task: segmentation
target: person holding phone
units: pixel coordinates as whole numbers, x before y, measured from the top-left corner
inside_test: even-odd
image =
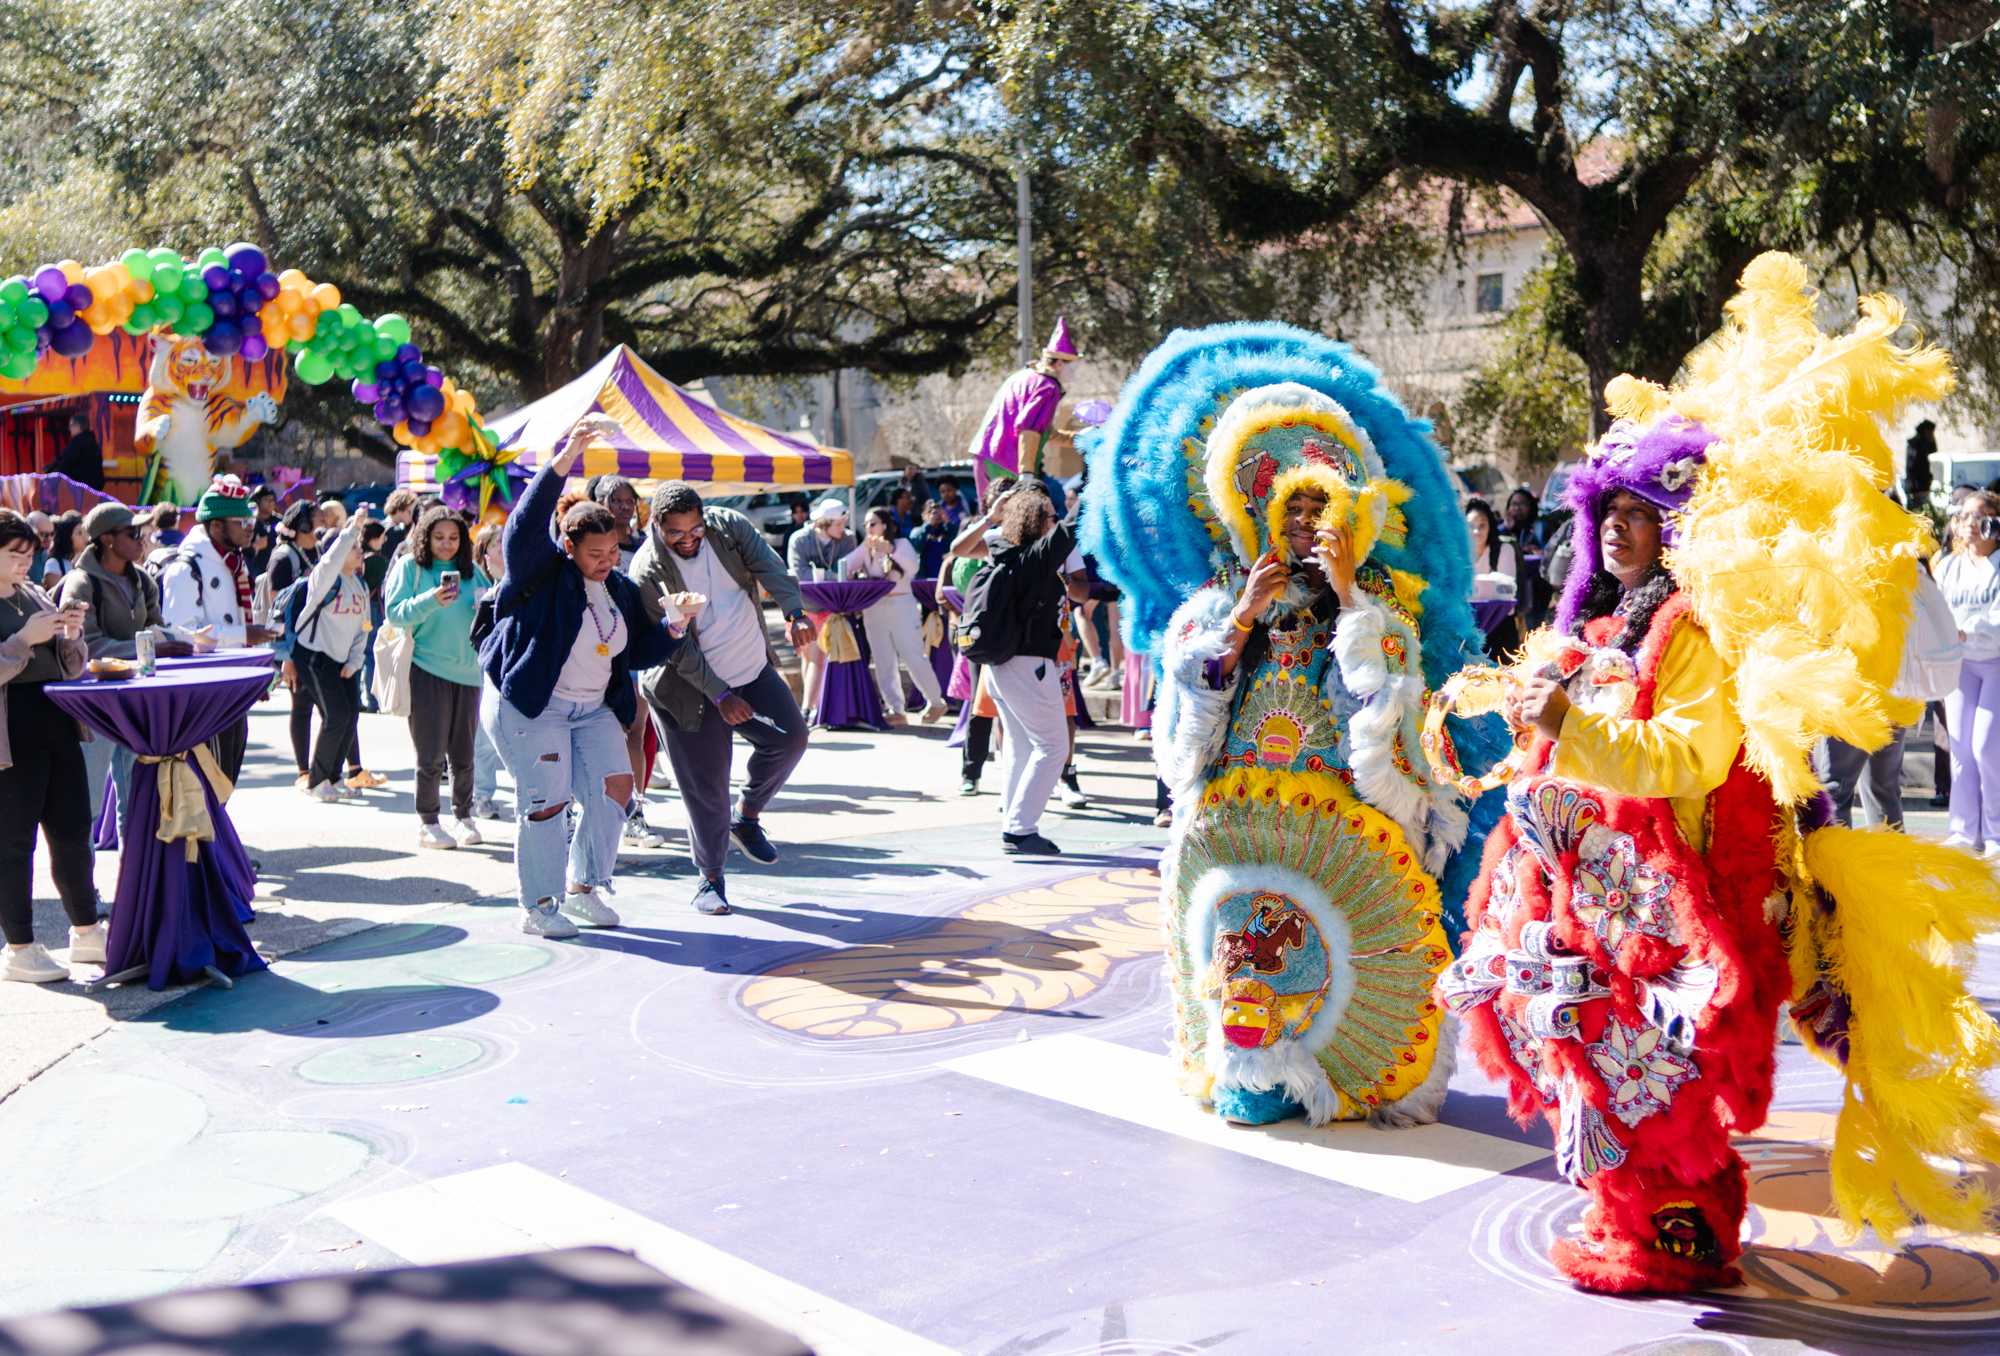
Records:
[[[0,804],[8,811],[0,816],[0,930],[6,944],[0,963],[0,980],[43,983],[67,979],[70,971],[36,942],[33,923],[33,857],[38,829],[49,845],[51,872],[71,926],[69,964],[103,964],[106,932],[99,922],[90,832],[92,810],[78,725],[42,691],[47,683],[75,679],[82,673],[88,653],[82,636],[87,607],[79,601],[62,608],[28,579],[36,549],[35,530],[18,513],[0,508]]]
[[[471,638],[476,605],[472,543],[460,516],[441,504],[420,515],[383,588],[387,620],[411,633],[414,645],[410,676],[409,726],[416,753],[416,803],[419,847],[448,850],[484,841],[473,821],[476,792],[474,749],[482,684],[478,652]],[[440,788],[448,766],[451,778],[454,825],[450,833],[440,826]]]

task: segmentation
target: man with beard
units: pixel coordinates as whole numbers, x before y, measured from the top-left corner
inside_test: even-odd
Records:
[[[779,855],[758,822],[762,810],[782,787],[806,750],[807,726],[769,647],[756,591],[760,586],[776,600],[787,622],[790,643],[801,650],[815,638],[798,585],[751,519],[735,510],[705,505],[693,485],[674,480],[657,487],[652,500],[652,522],[631,568],[652,619],[659,622],[676,595],[692,593],[706,600],[674,660],[644,676],[641,689],[660,723],[688,820],[691,855],[703,878],[692,905],[706,915],[728,912],[723,869],[730,841],[759,864],[775,864]],[[733,810],[728,800],[735,733],[752,744],[747,786]]]

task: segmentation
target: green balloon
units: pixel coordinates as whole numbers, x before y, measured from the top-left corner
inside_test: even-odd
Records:
[[[212,325],[215,319],[213,311],[205,301],[197,301],[183,307],[181,330],[187,334],[199,335],[205,333]]]
[[[24,281],[18,278],[10,278],[0,284],[0,297],[4,297],[9,303],[18,307],[21,302],[26,300],[30,294],[29,288]]]
[[[334,366],[322,355],[307,352],[299,355],[296,364],[296,372],[300,379],[310,385],[319,385],[331,379],[334,375]]]
[[[16,313],[20,320],[30,330],[46,324],[49,319],[48,305],[38,296],[31,296],[23,303],[16,303]]]
[[[33,350],[25,352],[15,351],[0,360],[0,376],[13,380],[22,380],[32,375],[37,365],[37,360]]]
[[[6,342],[6,348],[11,352],[18,353],[25,352],[32,357],[36,351],[37,339],[34,328],[23,326],[6,332],[3,336]]]
[[[151,328],[155,321],[156,312],[153,303],[147,302],[136,305],[125,326],[128,332],[136,334],[142,333]]]
[[[165,297],[177,295],[183,281],[183,272],[177,256],[170,262],[162,262],[155,258],[152,282],[157,296]]]
[[[208,296],[207,286],[198,274],[190,272],[182,278],[177,293],[184,307],[192,304],[205,302]]]
[[[227,257],[223,249],[214,245],[201,251],[196,264],[196,271],[203,271],[212,266],[218,266],[227,267]]]
[[[393,356],[394,349],[401,344],[411,342],[411,331],[407,319],[396,313],[386,313],[374,321],[374,328],[377,334],[389,339],[389,356]]]
[[[183,308],[177,296],[170,293],[163,293],[150,304],[156,323],[172,327],[178,326],[183,314]]]
[[[178,252],[168,247],[157,247],[149,252],[149,256],[152,260],[156,270],[162,267],[171,266],[177,270],[184,268],[183,261]]]
[[[132,278],[142,283],[151,283],[154,271],[154,265],[151,257],[145,250],[135,248],[125,251],[120,260]]]

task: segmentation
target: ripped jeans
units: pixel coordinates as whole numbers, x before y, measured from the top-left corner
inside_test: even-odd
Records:
[[[521,904],[527,908],[544,899],[561,903],[566,883],[593,887],[609,885],[615,870],[619,838],[628,809],[606,795],[606,780],[631,775],[624,730],[615,715],[601,702],[589,705],[552,696],[540,717],[527,718],[487,683],[481,699],[481,724],[510,773],[516,789],[514,811],[517,825],[516,870]],[[568,841],[567,819],[559,808],[574,798],[580,810],[576,834]],[[537,819],[552,808],[558,812]]]

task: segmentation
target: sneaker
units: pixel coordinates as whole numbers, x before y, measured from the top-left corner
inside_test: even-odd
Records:
[[[705,878],[691,902],[693,908],[699,913],[710,916],[728,914],[731,910],[724,891],[723,882],[719,879],[711,880]]]
[[[1982,861],[1989,864],[2000,863],[2000,843],[1988,843],[1979,855]]]
[[[887,719],[887,723],[890,728],[906,728],[909,724],[909,720],[906,714],[891,714]]]
[[[348,798],[333,783],[321,783],[308,788],[305,793],[308,797],[324,803],[338,803]]]
[[[365,799],[361,790],[351,786],[340,785],[333,788],[338,799],[343,802],[359,802]]]
[[[981,794],[977,778],[966,778],[961,781],[960,796],[965,797],[975,797]]]
[[[106,960],[108,933],[102,922],[80,929],[72,927],[70,931],[70,944],[69,961],[70,965],[103,965]]]
[[[921,715],[921,720],[927,723],[941,720],[948,714],[948,708],[942,701],[926,706]]]
[[[460,847],[472,847],[482,845],[484,841],[482,836],[472,821],[464,817],[455,820],[451,833]]]
[[[63,981],[69,978],[68,968],[54,960],[39,942],[23,947],[6,947],[4,960],[0,960],[0,981],[12,981],[30,983],[45,983]]]
[[[618,914],[601,900],[594,889],[567,893],[561,906],[561,912],[587,927],[600,928],[617,927],[620,920]]]
[[[1082,682],[1082,686],[1094,690],[1108,689],[1114,685],[1115,676],[1114,671],[1107,666],[1095,668]]]
[[[475,819],[482,819],[498,820],[504,817],[493,798],[487,797],[475,800],[471,810]]]
[[[738,848],[753,861],[767,865],[776,863],[779,859],[778,851],[764,832],[757,820],[738,817],[730,824],[730,836]]]
[[[647,849],[658,849],[666,846],[666,839],[648,824],[641,809],[635,800],[633,810],[628,816],[622,830],[623,841],[630,846]]]
[[[1075,809],[1088,808],[1091,803],[1081,790],[1075,774],[1071,773],[1064,776],[1060,782],[1060,798],[1064,806]]]
[[[1157,812],[1153,822],[1155,826],[1164,828],[1171,827],[1173,820],[1172,812],[1168,809]]]
[[[1952,833],[1942,840],[1942,847],[1978,852],[1979,848],[1971,839],[1962,834]]]
[[[577,936],[578,928],[550,902],[545,900],[524,909],[522,932],[549,939],[563,939]]]
[[[420,827],[418,838],[418,847],[442,850],[453,850],[459,846],[458,841],[437,823],[423,823]]]
[[[1038,833],[1014,834],[1003,832],[1003,851],[1009,855],[1060,856],[1063,852],[1058,846]]]

